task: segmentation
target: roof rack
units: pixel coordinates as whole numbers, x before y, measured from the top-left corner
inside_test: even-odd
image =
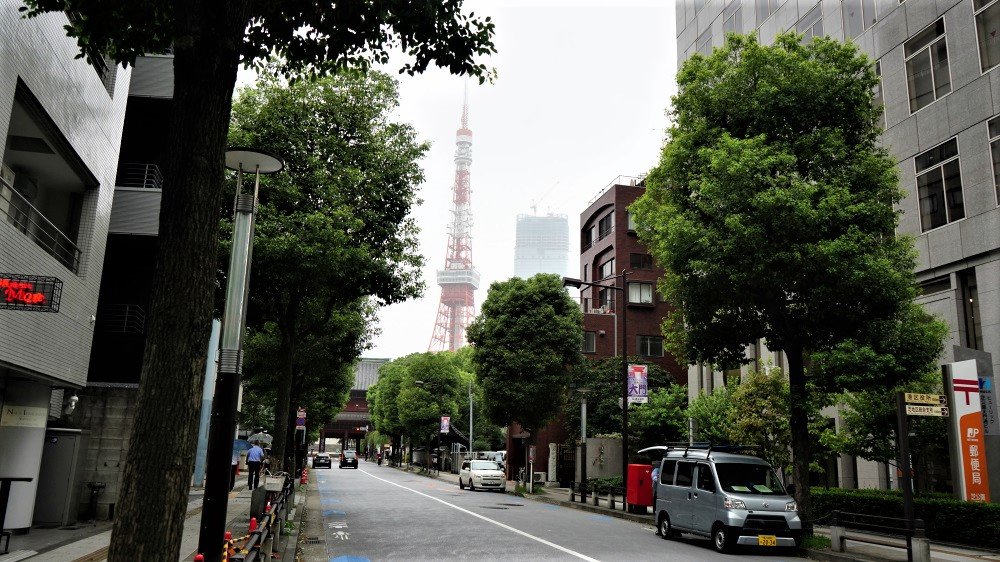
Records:
[[[672,443],[667,443],[664,452],[665,457],[670,451],[683,451],[682,458],[687,458],[689,452],[694,451],[706,451],[706,459],[711,458],[711,453],[716,452],[739,454],[747,454],[763,458],[763,451],[761,446],[757,445],[715,445],[710,442],[676,442]]]

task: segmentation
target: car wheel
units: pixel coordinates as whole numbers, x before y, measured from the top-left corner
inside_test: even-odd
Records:
[[[660,534],[661,538],[665,540],[672,538],[674,532],[671,526],[669,516],[664,512],[659,516],[658,527],[658,534]]]
[[[459,479],[459,486],[461,490],[465,490],[465,486],[461,477]]]
[[[727,553],[732,550],[731,539],[732,538],[731,534],[723,524],[716,524],[713,530],[712,537],[713,546],[718,553]]]
[[[469,486],[469,490],[471,491],[475,491],[475,489],[473,481],[471,477],[470,476]]]

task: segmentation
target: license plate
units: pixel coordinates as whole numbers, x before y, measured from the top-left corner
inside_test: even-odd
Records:
[[[773,535],[758,535],[758,546],[777,546],[777,537]]]

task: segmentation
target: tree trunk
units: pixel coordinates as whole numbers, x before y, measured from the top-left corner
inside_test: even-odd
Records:
[[[286,454],[287,437],[291,420],[290,404],[292,387],[295,374],[295,356],[298,333],[298,314],[302,297],[292,294],[282,314],[283,317],[279,323],[279,329],[282,341],[279,362],[282,367],[282,371],[277,381],[274,426],[272,434],[271,458],[277,461],[276,471],[283,470]]]
[[[792,480],[796,487],[795,497],[803,524],[803,531],[810,535],[813,529],[809,518],[811,507],[811,497],[809,483],[811,454],[810,453],[810,438],[808,426],[808,391],[807,391],[802,348],[795,346],[785,350],[788,359],[790,392],[790,415],[792,462]]]
[[[225,145],[238,62],[237,52],[250,14],[248,2],[206,3],[188,0],[175,5],[176,27],[173,109],[165,156],[165,182],[161,205],[156,271],[152,286],[148,332],[141,376],[136,418],[131,432],[108,556],[110,562],[178,559],[194,460],[207,351],[213,307]]]

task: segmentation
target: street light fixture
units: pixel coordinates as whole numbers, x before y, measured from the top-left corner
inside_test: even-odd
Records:
[[[218,562],[221,558],[231,474],[231,462],[243,353],[243,339],[249,290],[249,274],[251,263],[255,215],[261,175],[278,173],[285,166],[280,158],[258,150],[234,147],[226,150],[225,167],[238,173],[234,204],[233,237],[226,291],[218,365],[218,371],[212,408],[208,446],[206,479],[198,551],[204,555],[206,562]],[[254,193],[243,193],[243,172],[254,173]]]
[[[587,395],[591,390],[587,388],[578,388],[576,391],[580,394],[581,412],[581,428],[580,451],[580,480],[581,484],[580,491],[580,495],[581,503],[586,503],[587,493],[585,484],[587,480],[587,431],[586,427],[587,413]]]
[[[613,276],[607,278],[621,281],[621,286],[587,282],[575,278],[563,277],[563,285],[580,289],[585,286],[608,289],[620,292],[622,297],[621,315],[622,333],[622,343],[621,347],[622,359],[622,470],[623,487],[627,488],[628,468],[628,387],[627,324],[627,286],[626,281],[629,271],[624,269],[619,275]]]

